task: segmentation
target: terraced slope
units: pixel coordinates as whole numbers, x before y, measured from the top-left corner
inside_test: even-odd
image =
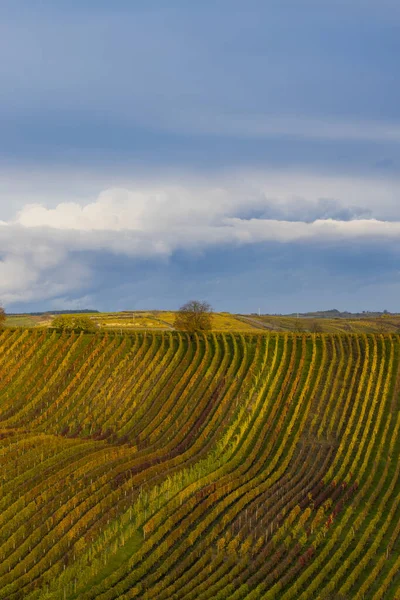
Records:
[[[392,335],[215,334],[188,336],[172,332],[131,334],[61,335],[43,330],[7,330],[0,335],[0,599],[154,599],[161,600],[357,598],[400,598],[400,404],[399,337]]]

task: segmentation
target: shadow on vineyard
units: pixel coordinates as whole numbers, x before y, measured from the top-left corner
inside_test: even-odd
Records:
[[[190,600],[327,599],[400,598],[400,402],[399,337],[394,334],[299,334],[269,332],[188,334],[171,331],[122,333],[102,331],[92,334],[9,328],[0,333],[0,455],[1,464],[0,557],[0,598],[7,600],[87,600],[91,599]]]

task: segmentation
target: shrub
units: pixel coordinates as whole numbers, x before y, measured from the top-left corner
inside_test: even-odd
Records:
[[[62,331],[90,332],[96,332],[97,326],[91,319],[91,318],[85,315],[78,315],[61,315],[54,318],[51,324],[52,328]]]

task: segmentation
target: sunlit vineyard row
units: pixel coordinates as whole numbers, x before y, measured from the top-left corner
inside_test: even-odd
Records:
[[[393,334],[208,333],[187,335],[168,330],[160,332],[69,334],[43,329],[8,329],[0,333],[0,598],[7,600],[111,600],[115,598],[149,600],[278,600],[400,598],[400,338]]]

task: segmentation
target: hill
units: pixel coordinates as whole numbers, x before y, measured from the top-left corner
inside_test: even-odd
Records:
[[[398,598],[400,593],[400,403],[399,338],[393,335],[215,334],[187,336],[170,331],[153,333],[74,335],[38,330],[7,329],[0,336],[0,451],[2,492],[0,502],[0,599],[93,599],[188,600],[223,599]]]
[[[251,315],[239,315],[236,317],[257,329],[264,329],[277,332],[329,333],[400,333],[400,315],[393,315],[361,316],[351,315],[347,317],[339,317],[331,318],[326,316],[322,317],[301,316]]]
[[[292,313],[285,316],[296,316],[318,318],[343,318],[347,319],[362,318],[374,318],[384,316],[395,316],[394,314],[387,311],[388,310],[380,311],[365,311],[353,313],[348,311],[340,311],[336,309],[329,309],[331,310],[318,311],[302,313]]]
[[[329,333],[400,333],[400,315],[387,313],[343,313],[334,310],[318,313],[307,313],[303,315],[256,315],[234,314],[223,312],[213,313],[213,331],[220,332],[253,332],[259,330],[265,330],[278,332]],[[150,311],[126,311],[110,313],[105,313],[85,311],[77,314],[88,314],[101,329],[118,332],[148,330],[174,330],[175,312],[171,311]],[[6,326],[11,327],[49,327],[56,314],[65,314],[76,313],[76,310],[63,313],[58,312],[51,313],[33,313],[22,315],[7,315]]]

